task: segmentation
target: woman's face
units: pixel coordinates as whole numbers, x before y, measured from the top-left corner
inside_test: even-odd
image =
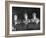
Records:
[[[14,15],[14,19],[17,20],[17,15]]]
[[[36,15],[36,13],[33,13],[33,17],[37,16]]]
[[[26,20],[28,16],[26,15],[28,14],[25,14],[25,18]]]

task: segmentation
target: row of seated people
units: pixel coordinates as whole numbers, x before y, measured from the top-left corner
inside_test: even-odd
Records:
[[[36,17],[36,13],[31,14],[33,15],[33,17],[30,21],[30,19],[28,19],[28,16],[26,12],[24,15],[25,19],[26,20],[20,21],[22,20],[17,20],[17,15],[14,16],[15,23],[16,29],[21,30],[25,29],[29,29],[32,28],[30,29],[34,28],[35,29],[37,28],[40,29],[38,28],[40,24],[39,25],[40,20]],[[36,23],[34,25],[30,23]]]
[[[38,24],[40,21],[36,16],[36,13],[31,14],[33,15],[33,18],[32,19],[28,19],[28,17],[27,13],[24,14],[25,20],[23,20],[23,23],[27,24],[31,22]],[[15,26],[16,24],[20,24],[21,22],[21,20],[18,21],[17,19],[17,15],[14,15]]]

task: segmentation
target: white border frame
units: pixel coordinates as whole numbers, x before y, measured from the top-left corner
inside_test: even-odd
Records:
[[[43,33],[43,6],[41,5],[30,5],[26,4],[28,5],[24,4],[20,4],[14,3],[16,4],[10,4],[9,10],[10,16],[9,14],[10,21],[9,32],[9,34],[23,34],[34,33]],[[15,7],[29,7],[40,8],[40,15],[41,19],[40,17],[40,24],[41,22],[40,26],[40,30],[36,30],[28,31],[12,31],[12,9],[13,5]]]

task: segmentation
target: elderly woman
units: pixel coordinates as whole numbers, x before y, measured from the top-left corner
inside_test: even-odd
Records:
[[[41,21],[36,17],[36,13],[34,13],[32,14],[33,18],[32,17],[31,21],[36,23],[37,24]]]

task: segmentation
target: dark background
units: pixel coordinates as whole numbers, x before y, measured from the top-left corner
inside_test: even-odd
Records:
[[[12,21],[13,27],[15,25],[14,22],[14,15],[18,15],[18,21],[20,18],[23,22],[24,18],[24,14],[27,13],[28,15],[28,19],[31,19],[32,17],[32,13],[34,13],[34,11],[37,15],[36,14],[37,18],[41,19],[40,18],[40,8],[36,8],[26,7],[12,7]]]

